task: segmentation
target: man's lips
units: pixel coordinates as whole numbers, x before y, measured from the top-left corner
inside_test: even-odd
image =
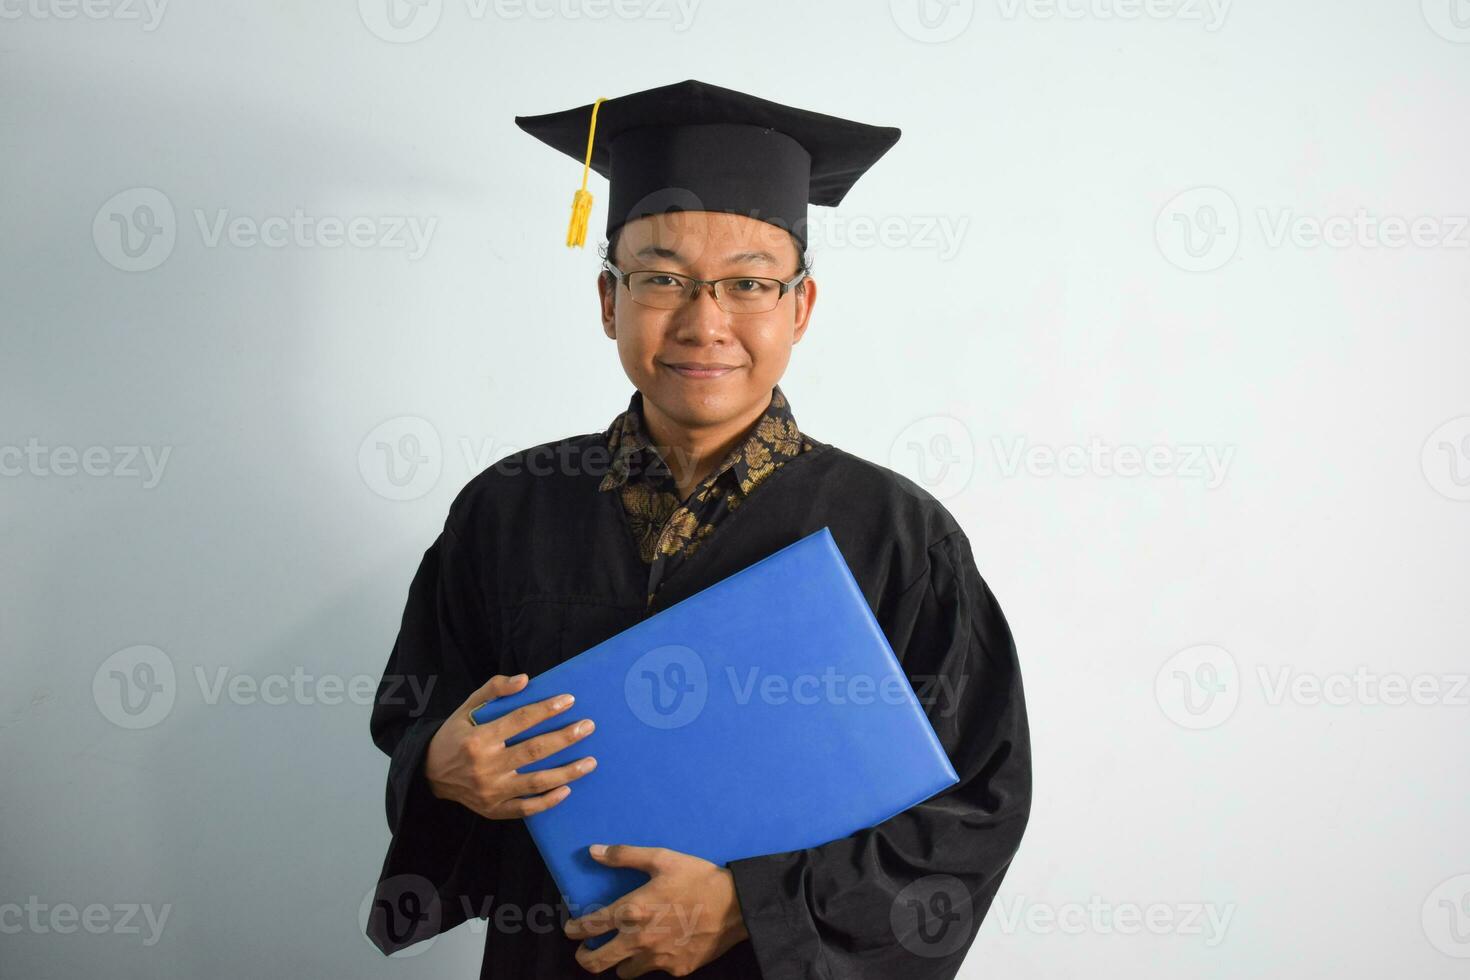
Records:
[[[737,369],[738,366],[716,362],[659,362],[681,376],[693,379],[704,379],[721,377]]]

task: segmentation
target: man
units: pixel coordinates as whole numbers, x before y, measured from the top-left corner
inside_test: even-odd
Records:
[[[1000,607],[976,568],[968,539],[945,508],[914,482],[801,432],[779,380],[809,323],[818,292],[804,256],[807,203],[834,205],[900,134],[688,81],[517,123],[585,167],[610,178],[606,260],[598,281],[602,325],[637,392],[607,430],[563,439],[508,456],[469,482],[418,569],[372,717],[373,740],[391,758],[387,799],[390,842],[367,931],[387,953],[479,916],[489,920],[481,978],[675,975],[711,978],[953,978],[1019,845],[1029,815],[1031,782],[1027,720],[1015,647]],[[824,526],[829,527],[960,777],[956,786],[872,828],[818,847],[715,865],[693,855],[611,841],[593,859],[649,873],[648,883],[604,910],[567,910],[520,818],[558,805],[595,767],[595,722],[551,697],[479,727],[468,718],[475,706],[517,691],[542,672]],[[505,741],[556,714],[566,725],[508,747]],[[568,240],[577,245],[588,204],[580,191]],[[523,775],[516,770],[555,753],[563,765]],[[397,691],[431,689],[427,705],[407,704]],[[594,950],[584,941],[615,930],[614,938]]]

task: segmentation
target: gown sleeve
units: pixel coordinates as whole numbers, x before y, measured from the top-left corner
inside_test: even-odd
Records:
[[[488,906],[485,884],[494,880],[499,821],[486,820],[458,803],[434,797],[423,772],[426,747],[445,719],[497,670],[492,627],[470,549],[450,521],[424,555],[410,586],[400,628],[377,691],[369,725],[373,741],[389,758],[385,811],[391,838],[374,895],[365,932],[386,955],[446,931]]]
[[[872,828],[817,847],[729,862],[746,926],[764,980],[926,980],[955,977],[1019,845],[1030,812],[1031,776],[1028,724],[1016,652],[1009,627],[996,600],[976,568],[967,537],[957,530],[928,547],[929,570],[882,610],[878,617],[960,779],[956,785]]]

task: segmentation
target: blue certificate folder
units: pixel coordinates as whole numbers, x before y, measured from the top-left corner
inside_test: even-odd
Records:
[[[487,703],[472,713],[480,725],[524,705],[563,693],[574,694],[576,704],[508,740],[511,745],[589,716],[598,725],[592,734],[551,756],[519,768],[522,773],[560,766],[589,754],[598,758],[597,769],[570,783],[571,794],[551,808],[524,819],[573,917],[610,904],[649,880],[642,870],[602,866],[586,852],[590,843],[651,845],[697,855],[719,865],[742,858],[814,847],[872,827],[954,785],[959,779],[829,530],[825,527],[530,679],[522,692]],[[596,948],[615,934],[606,933],[587,944]]]

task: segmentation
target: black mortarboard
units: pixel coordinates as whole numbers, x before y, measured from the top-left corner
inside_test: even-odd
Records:
[[[694,210],[740,213],[787,229],[805,246],[807,204],[836,206],[859,178],[899,139],[900,129],[870,125],[784,105],[691,79],[554,113],[514,118],[518,127],[584,164],[582,189],[576,192],[567,245],[583,245],[591,200],[586,188],[588,167],[610,180],[607,235],[635,218],[672,211]]]

